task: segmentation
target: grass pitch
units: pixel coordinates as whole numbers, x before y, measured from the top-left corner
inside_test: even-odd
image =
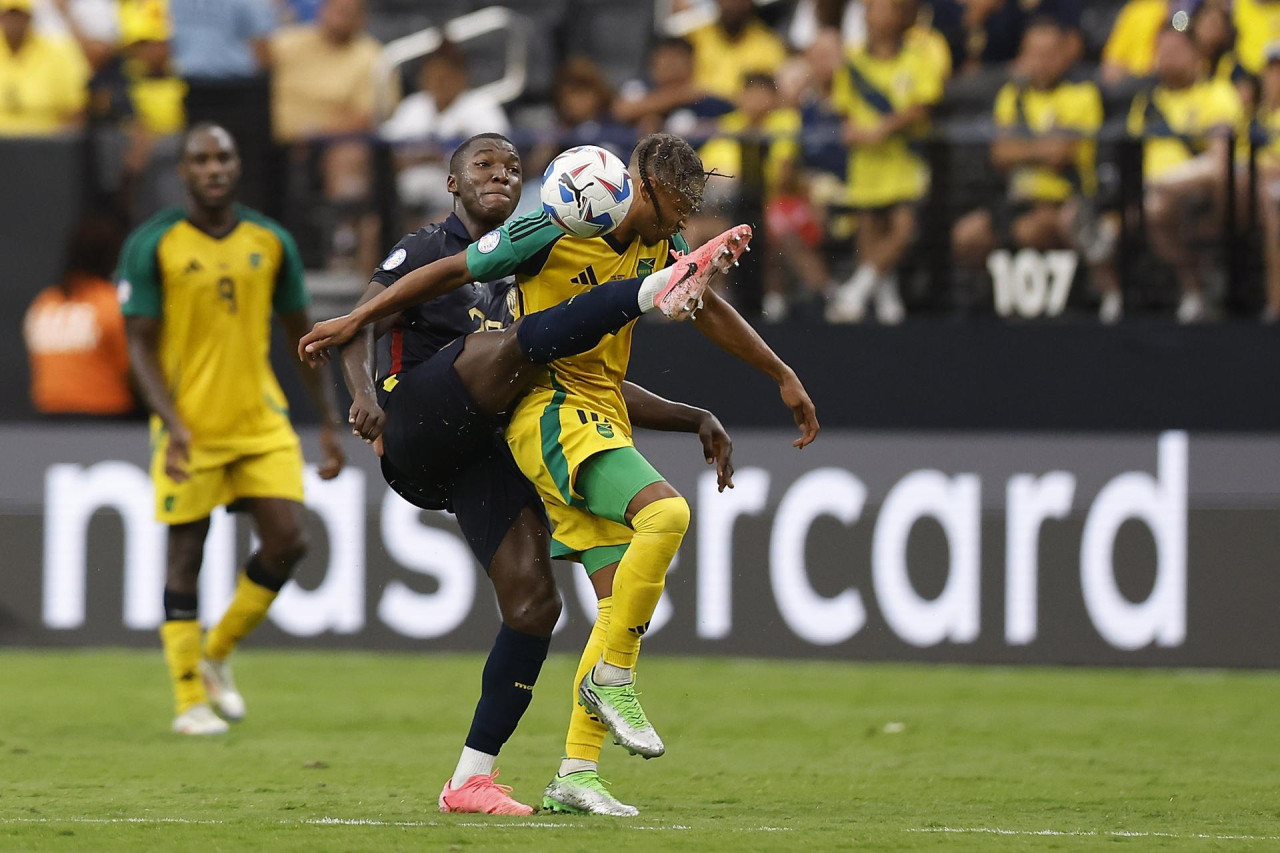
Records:
[[[668,756],[646,763],[609,745],[601,769],[622,799],[642,807],[641,818],[626,820],[541,815],[526,819],[438,814],[436,796],[453,767],[478,690],[481,656],[241,652],[236,675],[249,704],[249,719],[221,739],[185,739],[169,733],[170,703],[160,652],[0,652],[0,850],[584,850],[887,850],[1280,849],[1280,674],[932,667],[651,658],[641,671],[646,707],[668,743]],[[561,655],[549,661],[531,710],[501,758],[502,779],[526,802],[536,802],[560,755],[573,660]]]

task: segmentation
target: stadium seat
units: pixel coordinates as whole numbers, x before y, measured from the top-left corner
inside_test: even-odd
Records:
[[[526,17],[530,24],[530,33],[528,57],[528,77],[525,96],[533,98],[545,98],[550,94],[557,64],[566,54],[564,47],[564,28],[569,16],[569,0],[503,0],[502,5]]]
[[[630,0],[573,0],[566,32],[566,55],[586,55],[601,66],[615,86],[644,75],[645,59],[651,39],[654,22],[651,5]],[[618,33],[626,33],[626,38],[617,38]]]

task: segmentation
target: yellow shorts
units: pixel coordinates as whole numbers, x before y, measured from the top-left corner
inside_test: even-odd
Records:
[[[549,389],[536,389],[523,400],[514,415],[506,433],[507,441],[519,469],[533,484],[544,502],[553,531],[552,557],[572,557],[593,547],[623,545],[631,541],[633,531],[628,526],[593,515],[586,509],[584,499],[574,488],[580,466],[592,456],[603,451],[633,446],[629,424],[615,424],[599,413],[587,409],[566,406],[557,401],[558,395]]]
[[[927,194],[929,186],[929,172],[926,163],[903,145],[896,146],[886,145],[871,149],[857,149],[851,154],[849,162],[846,204],[861,209],[875,209],[919,201]]]
[[[165,474],[164,463],[167,441],[158,442],[152,458],[151,471],[155,492],[157,520],[168,525],[188,523],[207,517],[216,507],[228,505],[241,498],[277,498],[303,502],[303,457],[298,443],[260,454],[236,457],[221,465],[191,468],[189,478],[181,483],[174,482]]]

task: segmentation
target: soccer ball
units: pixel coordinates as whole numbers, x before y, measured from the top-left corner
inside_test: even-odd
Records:
[[[586,238],[603,236],[614,230],[627,214],[634,198],[631,178],[624,163],[615,155],[600,147],[585,145],[569,149],[554,158],[544,173],[541,193],[542,207],[558,226],[572,236]]]

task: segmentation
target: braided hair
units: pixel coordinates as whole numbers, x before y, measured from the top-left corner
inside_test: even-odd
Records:
[[[677,194],[688,203],[689,212],[696,211],[701,205],[707,174],[697,153],[687,141],[675,135],[664,133],[655,133],[643,137],[634,150],[632,158],[641,182],[658,212],[659,203],[653,182]]]

